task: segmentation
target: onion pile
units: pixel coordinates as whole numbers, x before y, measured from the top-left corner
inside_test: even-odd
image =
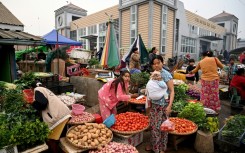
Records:
[[[187,93],[189,96],[196,98],[200,98],[200,92],[201,92],[199,87],[197,85],[193,85],[189,84],[189,87]]]
[[[71,114],[72,117],[69,122],[71,124],[73,124],[85,122],[89,122],[94,120],[94,116],[90,113],[86,112],[84,112],[80,115],[77,115]]]
[[[69,106],[75,103],[76,102],[75,98],[68,96],[64,95],[60,95],[58,96],[60,100],[68,106]]]
[[[115,142],[111,142],[103,148],[96,150],[92,150],[88,153],[138,153],[138,152],[136,148],[130,145],[126,144],[119,143]]]

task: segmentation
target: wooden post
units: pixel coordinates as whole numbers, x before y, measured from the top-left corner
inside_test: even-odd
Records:
[[[195,148],[198,153],[213,153],[214,151],[213,136],[211,133],[206,133],[200,130],[199,131],[198,129],[197,134],[195,142]]]

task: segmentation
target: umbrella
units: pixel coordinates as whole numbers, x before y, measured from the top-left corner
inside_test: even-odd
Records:
[[[123,56],[122,60],[125,62],[129,62],[130,58],[130,57],[132,53],[133,48],[137,47],[139,51],[140,57],[140,61],[141,65],[145,65],[148,64],[149,58],[149,54],[144,44],[140,34],[138,36],[130,47],[129,51]]]
[[[114,27],[112,20],[107,23],[108,25],[106,36],[105,44],[104,46],[102,55],[100,63],[105,68],[110,68],[118,66],[120,61],[119,58],[119,53],[118,44]]]

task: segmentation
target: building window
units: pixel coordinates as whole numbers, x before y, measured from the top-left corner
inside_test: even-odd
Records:
[[[70,31],[70,38],[73,40],[77,41],[77,31],[75,29],[74,31]]]
[[[210,36],[211,34],[211,32],[205,29],[199,28],[199,36]]]
[[[89,26],[88,29],[88,35],[97,35],[97,26],[95,25],[91,26]]]
[[[168,9],[167,6],[163,5],[162,8],[162,23],[161,38],[161,53],[165,53],[166,51],[166,38],[167,24],[167,13]]]
[[[104,47],[105,43],[105,36],[100,36],[99,39],[99,48]]]
[[[188,24],[189,32],[191,34],[197,34],[197,30],[198,32],[197,28],[198,30],[197,26],[192,25]]]
[[[237,25],[235,24],[233,24],[233,33],[236,33]]]
[[[181,52],[186,53],[196,53],[196,41],[195,39],[183,36],[181,38]]]
[[[133,43],[135,40],[137,36],[137,7],[138,6],[135,5],[131,6],[130,13],[130,44],[134,44]]]
[[[82,18],[77,16],[72,16],[72,21],[76,20],[80,18]]]
[[[225,23],[219,23],[217,24],[223,27],[225,27]]]
[[[86,44],[86,39],[80,37],[85,36],[86,36],[86,28],[80,28],[82,29],[78,29],[78,37],[82,39],[79,40],[82,44],[83,49],[86,49],[87,45]]]
[[[176,19],[176,23],[175,32],[175,49],[177,52],[178,48],[179,36],[179,19]]]

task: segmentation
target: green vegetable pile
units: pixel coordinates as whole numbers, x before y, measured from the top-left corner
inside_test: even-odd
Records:
[[[180,84],[182,85],[174,86],[174,88],[175,94],[173,104],[172,106],[172,110],[175,112],[179,112],[183,110],[183,109],[187,104],[187,99],[191,98],[186,94],[187,89],[188,91],[188,86],[185,84]]]
[[[243,115],[235,115],[234,117],[228,120],[226,124],[221,133],[224,140],[231,142],[236,142],[240,139],[241,135],[245,132],[245,116]]]
[[[199,103],[188,103],[184,108],[178,115],[178,117],[187,119],[192,121],[197,124],[200,129],[207,128],[205,127],[206,125],[206,114],[204,110],[203,105]]]
[[[149,81],[150,75],[150,74],[146,72],[142,72],[140,73],[136,73],[132,74],[130,79],[131,83],[131,84],[136,85],[140,88],[143,87],[145,87],[148,81]]]
[[[14,84],[16,84],[19,89],[27,89],[31,88],[32,83],[35,82],[36,78],[37,79],[39,78],[33,74],[35,73],[29,72],[31,73],[25,73],[20,79],[16,80],[15,80]]]
[[[42,122],[40,117],[37,112],[33,107],[28,104],[26,104],[23,98],[22,91],[20,90],[2,90],[3,92],[2,91],[0,95],[2,98],[2,109],[0,112],[0,148],[4,148],[2,147],[12,145],[27,146],[31,146],[35,144],[39,144],[44,142],[48,136],[49,134],[49,129],[46,123]]]

